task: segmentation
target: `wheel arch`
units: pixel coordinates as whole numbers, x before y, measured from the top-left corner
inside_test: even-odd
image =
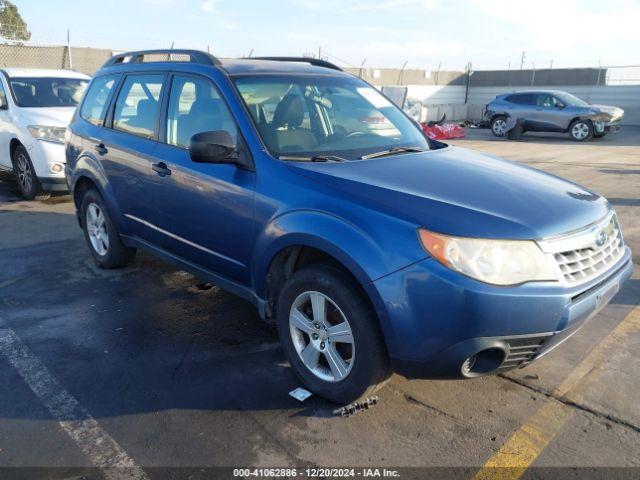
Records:
[[[257,238],[251,269],[252,280],[255,294],[265,305],[264,312],[266,320],[272,319],[275,313],[275,303],[279,290],[289,276],[299,268],[315,263],[329,263],[347,274],[360,289],[374,312],[387,344],[393,335],[384,301],[375,285],[375,280],[405,265],[393,265],[389,260],[389,255],[366,233],[344,220],[326,213],[315,211],[301,210],[288,213],[272,220]]]
[[[495,112],[491,117],[489,121],[490,125],[497,117],[499,117],[509,118],[511,116],[506,112]]]
[[[15,151],[19,146],[23,146],[24,148],[24,144],[16,137],[12,137],[9,144],[10,154],[10,158],[13,163],[13,158]]]
[[[102,197],[106,204],[112,219],[115,223],[120,232],[124,232],[124,223],[121,216],[115,198],[101,166],[96,160],[84,154],[78,158],[72,171],[70,185],[70,192],[73,198],[77,212],[79,215],[83,196],[91,188],[95,188]],[[79,222],[81,223],[80,215]]]

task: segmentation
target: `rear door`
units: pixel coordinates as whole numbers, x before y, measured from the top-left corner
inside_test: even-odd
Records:
[[[529,93],[517,93],[519,94],[514,94],[507,98],[507,101],[511,103],[512,107],[508,112],[510,116],[516,119],[521,119],[525,121],[525,128],[530,128],[535,125],[534,116],[535,102],[536,97],[535,94]]]
[[[160,141],[155,151],[151,183],[155,205],[155,215],[152,221],[156,230],[154,242],[166,250],[209,270],[245,284],[249,282],[248,266],[253,244],[254,228],[253,213],[255,172],[242,169],[232,164],[215,164],[193,163],[187,149],[190,139],[194,134],[206,131],[225,130],[236,140],[240,155],[249,155],[227,104],[211,80],[205,76],[177,73],[172,76],[162,122]]]
[[[152,232],[146,224],[152,217],[153,205],[150,195],[150,176],[153,151],[157,145],[158,125],[161,101],[166,75],[162,73],[133,73],[124,76],[106,122],[107,128],[101,129],[100,135],[89,139],[91,147],[99,158],[107,176],[120,212],[123,216],[128,233],[148,239]]]

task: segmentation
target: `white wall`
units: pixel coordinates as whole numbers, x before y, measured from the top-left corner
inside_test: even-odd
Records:
[[[421,101],[425,109],[423,113],[423,121],[439,119],[445,112],[449,120],[480,120],[484,106],[498,94],[514,91],[533,89],[530,87],[470,87],[467,104],[464,104],[465,92],[465,86],[447,86],[409,85],[407,97]],[[561,86],[548,88],[567,91],[591,103],[617,106],[626,110],[622,124],[640,126],[640,85],[622,85],[618,86]]]
[[[421,101],[423,105],[423,111],[421,121],[427,121],[439,119],[445,114],[448,120],[464,120],[467,116],[467,105],[464,104],[465,94],[465,86],[446,86],[424,85],[408,85],[407,99],[413,99]]]

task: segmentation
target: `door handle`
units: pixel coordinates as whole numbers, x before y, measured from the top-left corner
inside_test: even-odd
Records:
[[[100,143],[94,146],[94,150],[100,155],[104,155],[108,153],[108,150],[104,144],[105,143]]]
[[[160,162],[156,164],[152,164],[152,169],[161,177],[163,177],[171,175],[171,171],[164,162]]]

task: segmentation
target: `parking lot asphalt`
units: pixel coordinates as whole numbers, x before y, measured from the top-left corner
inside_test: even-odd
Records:
[[[299,385],[278,345],[276,332],[260,320],[253,306],[141,252],[129,268],[107,272],[93,266],[68,195],[42,202],[20,202],[11,178],[3,174],[0,182],[0,467],[41,467],[35,470],[3,469],[0,476],[114,478],[162,478],[180,474],[179,468],[223,466],[230,467],[284,466],[465,467],[458,475],[471,478],[484,466],[512,466],[511,479],[530,467],[640,467],[640,269],[640,128],[628,127],[618,134],[580,145],[557,135],[528,135],[520,142],[494,139],[487,130],[470,129],[467,138],[450,143],[509,158],[578,182],[609,198],[619,215],[625,239],[634,252],[635,275],[606,308],[561,347],[525,369],[469,381],[409,381],[395,375],[381,390],[378,406],[347,419],[333,414],[335,406],[313,396],[302,404],[287,394]],[[173,472],[153,467],[174,467]]]

